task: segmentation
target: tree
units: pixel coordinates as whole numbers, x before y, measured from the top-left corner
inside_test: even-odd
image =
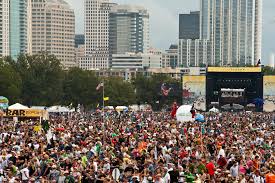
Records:
[[[275,75],[275,69],[271,67],[267,66],[265,66],[264,68],[263,66],[263,71],[265,75]]]
[[[61,102],[63,91],[62,83],[64,74],[59,60],[54,56],[46,53],[42,53],[37,55],[32,56],[26,55],[20,55],[16,61],[9,59],[7,60],[20,75],[22,79],[22,95],[21,93],[22,102],[30,106],[35,105],[42,105],[49,106],[57,104]]]
[[[96,77],[94,72],[90,71],[85,71],[79,68],[72,68],[66,73],[64,83],[64,92],[63,103],[67,105],[68,105],[72,104],[74,108],[75,106],[76,108],[79,103],[85,107],[91,107],[92,105],[94,108],[99,101],[100,99],[100,95],[101,94],[97,93],[96,88],[99,82],[98,78]]]
[[[124,80],[122,78],[114,77],[109,77],[111,78],[107,78],[105,82],[105,97],[109,97],[109,101],[105,102],[109,105],[113,106],[117,106],[126,105],[126,106],[137,103],[136,102],[136,97],[134,88],[132,84],[126,81],[122,81]]]
[[[20,76],[13,68],[9,63],[2,60],[0,60],[0,96],[4,96],[8,98],[10,103],[20,102],[20,95],[22,88],[22,81]]]
[[[166,105],[171,105],[176,100],[179,104],[181,101],[182,94],[181,90],[180,81],[176,80],[165,74],[155,74],[150,77],[146,77],[142,75],[138,75],[133,81],[133,83],[135,87],[137,98],[137,102],[141,104],[146,104],[144,103],[150,104],[153,108],[158,110],[165,106]],[[161,87],[163,83],[170,84],[168,85],[173,86],[173,92],[172,92],[167,96],[163,96],[161,92]],[[171,95],[171,93],[173,93],[173,95]]]

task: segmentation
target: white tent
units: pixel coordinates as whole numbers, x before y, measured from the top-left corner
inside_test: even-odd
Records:
[[[16,103],[8,107],[8,109],[13,110],[19,110],[30,109],[28,107],[18,103]]]
[[[44,110],[46,109],[46,106],[31,106],[31,109]]]
[[[112,106],[105,106],[105,109],[110,110],[114,110],[114,107]]]
[[[124,106],[118,106],[114,109],[117,111],[121,111],[128,110],[128,107]]]
[[[46,110],[50,113],[67,113],[74,112],[74,109],[69,109],[68,107],[62,106],[53,106],[49,108]]]
[[[213,108],[209,110],[209,112],[218,113],[219,111],[217,108],[213,107]]]

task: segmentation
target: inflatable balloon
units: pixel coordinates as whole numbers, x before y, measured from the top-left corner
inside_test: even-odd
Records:
[[[194,121],[194,118],[193,120],[192,115],[190,111],[191,111],[192,107],[191,105],[183,105],[179,107],[176,113],[176,117],[178,122],[183,122]]]

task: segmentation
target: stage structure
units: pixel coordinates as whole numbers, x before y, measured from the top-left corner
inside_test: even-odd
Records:
[[[230,107],[236,107],[236,109],[244,109],[248,104],[253,104],[256,99],[263,99],[263,75],[261,67],[208,67],[206,77],[206,106],[207,110],[211,109],[214,106],[220,109],[230,109]],[[262,107],[257,110],[262,111]]]

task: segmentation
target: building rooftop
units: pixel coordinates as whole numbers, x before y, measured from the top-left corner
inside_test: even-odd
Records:
[[[64,0],[49,0],[46,2],[54,4],[58,4],[66,6],[67,8],[71,8],[69,4]]]
[[[147,9],[142,6],[135,5],[131,5],[126,4],[122,5],[118,5],[111,8],[111,12],[116,13],[144,13],[148,14],[148,13]]]

